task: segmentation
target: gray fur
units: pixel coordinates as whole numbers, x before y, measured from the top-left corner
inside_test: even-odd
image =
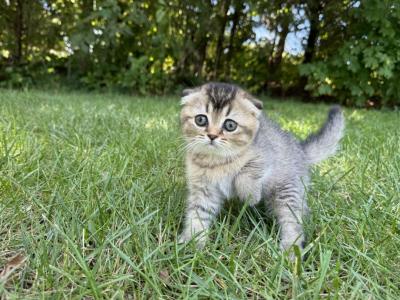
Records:
[[[223,204],[224,199],[236,196],[243,201],[248,201],[250,205],[254,205],[263,199],[273,212],[280,226],[281,247],[286,250],[295,244],[302,248],[305,240],[302,225],[304,218],[309,211],[305,197],[305,188],[309,181],[309,168],[313,164],[326,158],[334,153],[343,134],[344,126],[344,117],[339,107],[333,107],[330,111],[326,122],[318,132],[309,136],[305,141],[299,141],[291,134],[283,130],[263,113],[258,114],[259,126],[254,138],[244,153],[236,156],[212,158],[199,154],[187,153],[187,166],[189,193],[184,229],[180,237],[180,242],[186,242],[196,235],[199,246],[204,245],[207,230]],[[219,95],[217,99],[226,99],[221,102],[234,101],[230,93],[223,97],[224,91],[233,91],[225,86],[221,89],[215,86],[208,93],[212,95]]]
[[[301,143],[303,149],[310,163],[314,164],[319,162],[327,158],[335,153],[338,145],[338,141],[342,138],[344,127],[344,119],[343,115],[339,106],[333,106],[329,112],[327,120],[322,128],[316,133],[309,136],[306,140]]]
[[[218,110],[221,109],[230,103],[235,97],[238,90],[238,89],[235,85],[224,83],[214,82],[212,82],[205,85],[207,95],[213,106],[215,108]]]

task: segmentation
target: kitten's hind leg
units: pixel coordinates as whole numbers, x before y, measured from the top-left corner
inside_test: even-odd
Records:
[[[275,197],[273,201],[273,210],[278,222],[280,226],[280,236],[281,240],[280,243],[282,250],[288,250],[291,246],[296,245],[302,250],[304,247],[305,240],[303,228],[303,219],[308,212],[306,201],[304,195],[304,185],[299,181],[294,181],[292,182],[286,183],[277,187],[275,191]]]
[[[205,244],[207,237],[208,229],[219,212],[223,202],[222,194],[214,187],[209,186],[191,185],[188,199],[184,224],[184,228],[179,238],[179,243],[184,243],[189,241],[195,237],[198,248],[202,248]]]

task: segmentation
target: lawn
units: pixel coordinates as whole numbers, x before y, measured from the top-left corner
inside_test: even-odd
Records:
[[[186,192],[185,185],[182,144],[179,128],[179,99],[175,97],[162,98],[96,94],[0,90],[0,268],[4,267],[11,258],[18,254],[22,261],[16,269],[6,269],[0,277],[0,297],[32,299],[42,298],[129,299],[197,299],[281,299],[285,298],[400,299],[400,112],[345,109],[347,128],[339,154],[312,169],[312,184],[307,194],[312,214],[305,224],[309,242],[305,261],[290,262],[278,251],[277,224],[268,218],[262,208],[241,207],[234,200],[228,203],[214,225],[211,238],[204,250],[196,250],[194,245],[177,245],[176,240],[181,226]],[[329,106],[264,99],[265,109],[272,118],[301,138],[319,127],[325,118]]]

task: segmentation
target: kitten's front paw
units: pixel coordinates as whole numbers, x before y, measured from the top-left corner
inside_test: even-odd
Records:
[[[192,239],[192,237],[187,235],[187,234],[182,233],[182,234],[179,235],[178,240],[178,244],[184,244],[188,242]]]
[[[297,246],[299,249],[302,257],[302,253],[305,246],[305,240],[303,239],[299,239],[293,242],[293,240],[282,240],[280,243],[280,250],[281,248],[282,252],[286,252],[288,255],[289,260],[293,262],[296,258],[294,247]]]
[[[206,233],[200,233],[202,234],[198,235],[195,237],[191,234],[186,233],[184,232],[179,236],[178,241],[179,244],[185,244],[189,242],[193,239],[195,240],[196,246],[199,250],[200,249],[204,248],[207,238],[205,234]]]

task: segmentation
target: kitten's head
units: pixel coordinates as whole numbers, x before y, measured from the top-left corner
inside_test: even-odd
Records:
[[[247,148],[252,142],[259,127],[259,122],[258,118],[262,109],[262,102],[256,99],[238,87],[230,84],[222,83],[209,83],[197,88],[183,91],[181,118],[182,130],[188,144],[187,149],[195,153],[200,153],[224,157],[232,156],[241,152]]]

